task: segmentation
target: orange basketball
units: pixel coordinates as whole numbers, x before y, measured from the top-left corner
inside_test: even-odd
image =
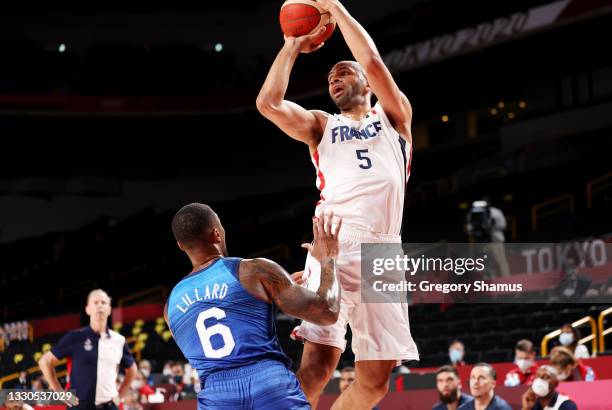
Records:
[[[287,0],[281,7],[279,19],[282,31],[286,35],[292,37],[299,37],[310,33],[318,29],[323,26],[326,26],[326,31],[315,39],[313,44],[317,45],[327,40],[332,34],[335,28],[336,24],[335,20],[331,17],[330,13],[322,10],[316,2],[311,0]]]

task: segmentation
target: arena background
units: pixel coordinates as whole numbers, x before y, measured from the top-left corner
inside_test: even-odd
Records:
[[[271,257],[292,272],[303,268],[304,254],[298,245],[309,238],[310,219],[318,194],[306,147],[289,139],[256,112],[255,96],[282,41],[278,20],[280,1],[202,2],[196,5],[136,4],[112,1],[99,4],[59,2],[42,6],[24,3],[0,4],[0,134],[2,138],[0,169],[0,295],[3,330],[0,381],[10,387],[23,369],[36,376],[36,358],[68,330],[85,323],[83,308],[88,291],[102,286],[114,300],[113,326],[129,338],[136,357],[152,361],[154,373],[161,373],[167,360],[184,360],[159,317],[169,291],[191,267],[174,244],[168,224],[176,209],[190,201],[211,203],[225,224],[231,255]],[[466,242],[465,216],[472,201],[487,195],[509,220],[508,242],[584,242],[598,237],[609,243],[612,232],[612,58],[608,43],[612,33],[612,1],[600,0],[472,1],[426,0],[397,1],[352,1],[348,8],[369,31],[413,106],[414,151],[403,225],[403,242]],[[612,385],[612,360],[606,313],[612,303],[579,303],[464,305],[415,304],[410,310],[411,327],[423,359],[406,374],[394,375],[383,409],[428,409],[438,398],[430,371],[448,362],[448,343],[457,338],[466,345],[466,365],[459,370],[466,390],[470,365],[480,361],[495,363],[500,385],[514,358],[514,344],[527,337],[539,347],[546,334],[588,316],[578,325],[593,358],[584,360],[597,374],[597,382],[564,383],[582,409],[611,409],[612,403],[605,393]],[[298,58],[287,97],[307,107],[334,111],[325,86],[326,73],[336,61],[351,57],[339,33],[335,34],[319,52]],[[281,314],[276,322],[284,349],[298,364],[301,346],[287,338],[294,320]],[[516,407],[524,388],[500,388],[498,392]],[[599,296],[611,294],[612,282],[607,279],[596,289]],[[187,394],[178,403],[151,406],[195,407]],[[350,348],[342,356],[340,368],[354,363]],[[324,406],[331,404],[337,381],[332,380]]]

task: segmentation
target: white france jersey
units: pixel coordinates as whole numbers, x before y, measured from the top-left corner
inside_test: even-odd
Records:
[[[410,171],[412,148],[391,125],[378,102],[360,122],[339,114],[329,115],[321,141],[311,157],[317,172],[317,187],[321,192],[321,199],[317,204],[315,215],[332,211],[343,218],[343,224],[347,224],[354,228],[370,232],[399,235],[401,230],[405,191]]]

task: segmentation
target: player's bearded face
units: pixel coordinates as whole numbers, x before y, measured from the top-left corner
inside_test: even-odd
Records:
[[[453,390],[443,392],[439,392],[440,401],[443,403],[447,404],[452,403],[457,400],[458,394],[458,388],[454,388]]]

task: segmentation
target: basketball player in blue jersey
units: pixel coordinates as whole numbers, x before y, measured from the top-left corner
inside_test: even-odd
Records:
[[[324,30],[300,37],[287,37],[272,66],[255,103],[260,113],[289,136],[307,145],[316,174],[316,185],[320,192],[320,199],[313,213],[318,216],[322,209],[342,217],[343,227],[339,239],[338,274],[342,289],[341,311],[337,322],[332,325],[322,326],[305,320],[292,333],[292,337],[305,342],[298,378],[311,404],[316,407],[320,395],[330,379],[346,346],[346,332],[348,324],[352,331],[352,349],[355,355],[356,382],[344,391],[333,405],[332,409],[370,409],[383,398],[388,390],[391,370],[403,361],[419,360],[418,350],[410,332],[407,302],[402,300],[392,303],[366,303],[361,299],[361,243],[400,244],[405,192],[410,173],[412,150],[411,124],[412,106],[393,78],[369,34],[338,0],[317,0],[316,4],[334,19],[355,61],[340,61],[332,67],[327,76],[328,93],[340,113],[329,113],[319,110],[309,110],[285,98],[292,69],[300,54],[316,51],[321,46],[313,46],[313,38],[323,34]],[[318,287],[320,265],[316,259],[308,255],[300,278],[309,289]],[[378,100],[372,105],[372,95]]]
[[[338,236],[341,220],[336,218],[332,227],[333,214],[313,222],[314,243],[302,245],[321,262],[323,274],[319,288],[314,292],[296,284],[282,267],[272,261],[264,259],[244,259],[227,257],[224,229],[216,213],[206,204],[192,203],[179,210],[172,220],[172,229],[179,248],[187,254],[194,269],[173,288],[164,311],[164,316],[177,344],[193,368],[197,370],[203,387],[198,396],[198,409],[268,409],[272,410],[293,409],[311,409],[294,373],[289,369],[290,361],[281,348],[276,335],[275,316],[277,307],[287,314],[323,325],[333,324],[337,321],[340,308],[340,287],[336,278],[335,260],[338,250]]]

